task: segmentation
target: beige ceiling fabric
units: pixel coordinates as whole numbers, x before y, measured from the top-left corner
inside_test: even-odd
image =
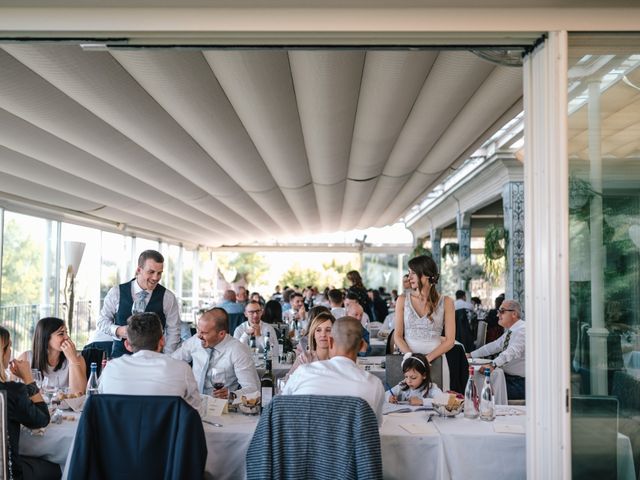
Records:
[[[380,226],[396,222],[424,192],[486,136],[522,96],[521,69],[495,66],[466,51],[343,49],[276,50],[156,49],[85,51],[77,45],[41,44],[3,44],[0,50],[0,194],[60,210],[82,213],[144,236],[206,246],[253,244],[306,234]],[[630,131],[628,149],[634,146]]]

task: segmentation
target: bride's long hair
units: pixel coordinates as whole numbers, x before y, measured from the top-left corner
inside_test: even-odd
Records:
[[[427,294],[427,309],[429,318],[436,308],[440,299],[440,295],[436,287],[439,277],[438,268],[435,262],[430,256],[424,255],[409,259],[408,266],[418,277],[418,290],[422,292],[428,281],[429,287]]]

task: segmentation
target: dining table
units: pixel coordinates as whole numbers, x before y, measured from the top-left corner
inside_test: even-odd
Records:
[[[415,478],[439,480],[456,479],[526,479],[526,406],[498,406],[496,420],[490,422],[465,418],[463,414],[453,417],[441,417],[429,410],[418,410],[401,413],[386,411],[380,432],[383,472],[384,479],[400,479]],[[204,478],[223,480],[241,479],[246,477],[245,456],[262,453],[248,451],[259,417],[230,412],[203,423],[208,452]],[[58,464],[63,468],[68,460],[79,419],[79,413],[69,413],[61,423],[49,425],[42,436],[33,435],[26,428],[21,432],[20,451],[22,455],[41,457]],[[625,480],[635,478],[635,470],[629,437],[618,433],[618,478]]]

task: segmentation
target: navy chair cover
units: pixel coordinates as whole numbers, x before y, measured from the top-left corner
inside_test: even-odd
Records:
[[[203,479],[207,453],[204,431],[199,413],[178,396],[138,396],[101,394],[88,397],[78,427],[70,460],[68,480],[147,479]]]
[[[278,395],[263,411],[246,456],[247,480],[269,479],[290,480],[356,480],[382,480],[382,464],[379,431],[375,414],[367,402],[361,398],[344,396]]]

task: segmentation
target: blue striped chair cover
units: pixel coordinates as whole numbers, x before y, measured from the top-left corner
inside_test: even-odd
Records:
[[[382,480],[382,464],[379,431],[375,414],[366,401],[358,397],[302,395],[278,395],[263,411],[246,456],[247,479],[318,480],[353,479]]]

